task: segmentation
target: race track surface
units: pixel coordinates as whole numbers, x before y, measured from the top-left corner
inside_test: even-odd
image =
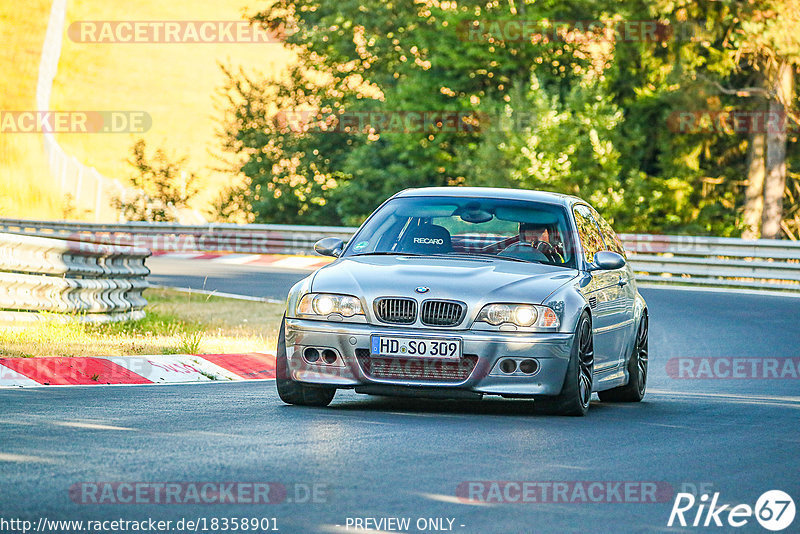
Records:
[[[231,265],[199,260],[185,260],[166,257],[152,257],[147,260],[147,266],[152,270],[147,279],[152,284],[230,293],[271,299],[284,300],[289,290],[293,284],[308,275],[309,271],[288,269],[257,265]]]
[[[31,519],[156,519],[176,521],[181,518],[276,517],[280,532],[357,532],[344,526],[355,518],[409,517],[415,533],[418,518],[452,518],[452,532],[663,532],[668,531],[765,532],[752,517],[744,528],[667,528],[675,492],[696,487],[719,493],[719,503],[753,505],[764,491],[781,488],[800,504],[800,433],[800,380],[793,378],[675,378],[666,371],[671,358],[733,358],[760,359],[800,355],[800,299],[663,289],[644,289],[651,316],[650,382],[645,402],[633,405],[593,402],[587,418],[563,418],[533,414],[530,402],[489,398],[479,402],[385,399],[341,391],[328,409],[285,406],[279,401],[272,382],[169,386],[47,388],[0,390],[0,516]],[[69,488],[84,482],[177,482],[276,482],[289,492],[279,504],[84,504]],[[468,481],[497,481],[566,482],[572,488],[594,482],[652,484],[669,489],[654,502],[590,503],[574,497],[570,502],[465,504],[457,498]],[[304,274],[224,267],[215,275],[220,291],[283,298],[290,284]],[[155,282],[183,285],[197,279],[171,272],[161,274],[153,262]],[[313,484],[318,488],[318,502],[297,502]],[[800,518],[785,532],[797,532]],[[693,521],[696,506],[686,518]]]

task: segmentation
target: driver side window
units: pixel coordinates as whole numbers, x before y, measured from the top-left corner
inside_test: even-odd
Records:
[[[603,240],[602,235],[597,225],[594,220],[588,207],[584,205],[578,205],[573,208],[576,223],[581,243],[584,253],[586,261],[590,263],[594,261],[594,256],[596,252],[604,250],[605,246]]]

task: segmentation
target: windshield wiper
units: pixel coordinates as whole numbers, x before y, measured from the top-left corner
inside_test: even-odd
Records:
[[[501,256],[490,256],[493,258],[519,262],[535,264],[557,267],[570,269],[571,267],[565,264],[554,263],[549,261],[527,260],[506,256]]]
[[[491,258],[504,260],[517,262],[528,263],[543,263],[535,260],[525,260],[518,258],[508,256],[504,256],[494,255],[495,256],[491,256]]]
[[[353,254],[349,255],[352,257],[359,256],[424,256],[421,254],[406,252],[384,251],[377,251],[375,252],[370,252]]]
[[[497,259],[514,262],[525,263],[530,263],[548,265],[552,264],[532,260],[525,260],[508,256],[491,255],[487,254],[453,253],[443,253],[423,254],[407,252],[383,251],[371,252],[352,254],[348,257],[367,256],[404,256],[421,257],[460,258],[481,259],[488,260]]]
[[[499,259],[516,262],[529,263],[536,263],[530,261],[524,260],[517,258],[510,257],[485,254],[457,253],[442,253],[438,254],[435,254],[435,256],[440,257],[460,257],[482,259],[490,260],[495,259]]]

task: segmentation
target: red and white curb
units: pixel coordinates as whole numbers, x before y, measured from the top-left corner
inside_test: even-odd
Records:
[[[330,263],[334,259],[318,256],[292,256],[272,254],[259,254],[219,253],[203,253],[199,252],[189,253],[170,253],[153,253],[154,257],[189,260],[206,260],[215,263],[234,265],[258,265],[290,270],[314,270]]]
[[[121,357],[80,357],[0,358],[0,387],[66,385],[155,384],[198,382],[256,380],[275,379],[275,355],[259,353],[241,354],[125,356]]]

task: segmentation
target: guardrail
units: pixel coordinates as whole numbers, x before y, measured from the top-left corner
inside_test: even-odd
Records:
[[[146,302],[142,294],[148,285],[145,278],[150,272],[143,262],[151,253],[147,249],[69,240],[46,238],[0,232],[0,321],[9,322],[38,320],[50,317],[37,312],[67,313],[84,322],[104,322],[143,318]]]
[[[621,235],[638,280],[642,282],[800,291],[800,242],[777,240],[748,240],[729,238],[635,234]],[[155,252],[224,251],[253,254],[313,254],[313,244],[322,237],[335,236],[347,241],[357,229],[349,227],[214,224],[191,226],[163,223],[101,224],[0,219],[0,231],[78,239],[90,242],[145,247]]]
[[[121,224],[99,224],[75,222],[48,222],[12,219],[0,219],[0,231],[42,236],[66,238],[98,243],[144,247],[156,253],[202,251],[227,251],[252,254],[313,254],[313,243],[324,237],[335,236],[347,241],[358,228],[348,227],[305,226],[256,224],[242,225],[223,223],[200,225],[182,225],[171,223],[132,222]]]
[[[800,242],[780,240],[748,240],[733,238],[630,234],[621,234],[621,238],[629,254],[629,258],[639,281],[646,282],[723,287],[800,291]]]

